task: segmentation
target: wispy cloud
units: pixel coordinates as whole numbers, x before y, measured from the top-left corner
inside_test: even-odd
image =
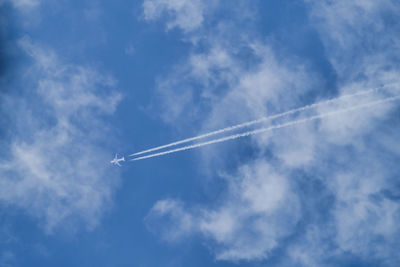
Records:
[[[14,265],[16,261],[16,256],[10,251],[2,251],[0,254],[0,266],[5,267],[10,267],[14,266]]]
[[[253,148],[251,157],[246,155],[232,163],[232,155],[240,152],[233,147],[209,147],[200,154],[205,173],[224,179],[227,191],[212,208],[198,207],[168,199],[159,201],[169,209],[153,208],[151,218],[164,226],[161,231],[167,239],[170,225],[174,238],[184,238],[190,233],[199,233],[212,249],[218,259],[231,260],[267,259],[277,247],[286,258],[282,262],[299,266],[321,266],[330,261],[332,265],[349,255],[363,262],[378,260],[389,266],[395,266],[399,261],[396,251],[400,229],[394,222],[398,217],[400,209],[396,179],[400,170],[396,163],[400,158],[395,132],[398,128],[397,104],[329,117],[317,123],[302,124],[295,128],[283,129],[276,135],[254,135],[247,144]],[[217,28],[197,32],[199,43],[192,42],[193,48],[185,62],[174,68],[170,75],[159,79],[158,88],[165,121],[177,127],[190,126],[189,121],[202,121],[202,130],[214,129],[259,117],[288,110],[324,99],[328,92],[320,77],[326,74],[308,68],[307,62],[299,60],[296,55],[287,52],[283,55],[272,46],[274,36],[262,37],[249,35],[240,25],[232,27],[222,18]],[[329,95],[341,96],[384,84],[399,82],[399,58],[396,52],[399,46],[399,6],[396,1],[304,1],[310,12],[311,27],[317,31],[325,49],[325,58],[334,68],[336,85],[330,88]],[[179,235],[174,225],[183,215],[191,219],[183,234]],[[361,103],[355,98],[329,107],[336,110]],[[316,107],[316,115],[326,114],[327,106]],[[376,96],[365,96],[365,101],[377,101]],[[190,37],[195,39],[196,32],[190,32]],[[318,248],[311,251],[307,246]]]
[[[202,1],[196,0],[170,1],[171,0],[145,0],[143,3],[144,15],[146,20],[154,20],[160,18],[163,14],[167,14],[168,18],[167,29],[171,29],[177,27],[187,32],[191,31],[197,28],[202,25],[203,19],[203,10],[205,5]]]
[[[261,259],[267,257],[268,253],[278,245],[279,239],[283,238],[292,232],[299,218],[299,206],[295,195],[291,193],[291,182],[265,161],[257,161],[240,168],[235,176],[227,177],[230,190],[227,198],[223,200],[218,208],[213,210],[203,209],[192,212],[180,203],[172,200],[163,200],[156,203],[150,213],[150,223],[160,220],[158,224],[163,224],[163,228],[153,228],[163,230],[166,226],[176,230],[171,232],[168,228],[161,232],[165,238],[170,239],[171,235],[175,238],[185,236],[190,233],[201,233],[206,239],[216,241],[214,248],[218,259],[232,260],[249,259]],[[170,222],[163,220],[165,216],[171,218]],[[265,173],[270,173],[266,178]]]
[[[40,0],[8,0],[13,6],[19,9],[24,10],[30,9],[36,7],[40,4]],[[5,3],[6,0],[4,0]]]
[[[113,114],[121,97],[115,90],[115,81],[106,75],[97,72],[91,68],[68,64],[61,61],[55,53],[25,38],[19,41],[20,48],[31,58],[32,65],[25,70],[18,85],[22,88],[21,95],[7,97],[9,116],[16,118],[16,124],[12,126],[13,132],[9,146],[4,148],[7,152],[0,164],[0,200],[7,204],[21,207],[33,216],[39,218],[44,223],[43,227],[49,232],[55,228],[65,226],[73,228],[83,223],[88,230],[95,226],[110,203],[113,189],[118,182],[118,175],[108,170],[109,155],[106,148],[110,145],[109,136],[111,132],[104,121],[103,116]]]

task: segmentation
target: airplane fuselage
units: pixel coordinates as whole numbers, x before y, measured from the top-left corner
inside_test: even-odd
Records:
[[[114,159],[110,161],[111,164],[115,164],[116,165],[121,166],[120,163],[120,162],[125,161],[125,158],[124,157],[120,158],[117,157],[117,154]]]

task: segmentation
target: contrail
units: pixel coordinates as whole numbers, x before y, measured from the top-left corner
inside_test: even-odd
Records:
[[[208,145],[222,142],[239,138],[253,135],[273,130],[287,127],[315,120],[324,118],[329,116],[333,116],[338,114],[352,111],[357,109],[364,108],[369,108],[373,106],[400,99],[400,95],[396,96],[388,97],[382,100],[375,101],[364,104],[351,107],[335,111],[313,116],[303,119],[293,121],[277,125],[250,131],[244,133],[236,134],[200,143],[186,146],[174,149],[153,154],[132,159],[129,161],[135,161],[150,158],[156,157],[180,151],[188,150]]]
[[[306,110],[311,109],[317,106],[330,103],[352,97],[369,94],[382,88],[391,85],[389,84],[379,87],[352,94],[345,95],[332,99],[312,104],[308,105],[281,113],[275,115],[269,116],[243,123],[210,132],[193,137],[174,142],[164,145],[152,148],[129,155],[130,156],[135,156],[163,149],[169,147],[193,141],[207,137],[230,131],[237,129],[242,128],[256,124],[270,120],[276,119],[282,117]]]

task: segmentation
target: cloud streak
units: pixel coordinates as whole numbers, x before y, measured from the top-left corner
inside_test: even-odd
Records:
[[[353,94],[343,95],[339,97],[332,99],[308,105],[281,113],[274,115],[269,116],[243,123],[221,129],[193,137],[174,142],[164,145],[156,147],[135,153],[128,156],[135,156],[162,149],[197,140],[216,135],[221,134],[238,129],[250,126],[283,117],[307,110],[312,109],[321,105],[328,104],[338,101],[350,98],[357,96],[367,95],[377,91],[382,88],[390,86],[391,85],[384,85],[384,86],[371,89],[359,92]]]
[[[170,150],[136,158],[129,160],[131,161],[135,161],[157,157],[181,151],[190,150],[196,148],[227,141],[258,134],[270,131],[288,127],[316,120],[325,118],[330,116],[334,116],[339,114],[353,111],[364,108],[369,108],[386,103],[398,100],[400,96],[394,96],[392,97],[388,97],[382,100],[374,101],[359,105],[353,106],[349,108],[341,109],[334,111],[312,116],[306,118],[288,122],[268,127],[257,129],[252,131],[248,131],[244,133],[236,134],[204,142],[192,145],[182,147]]]

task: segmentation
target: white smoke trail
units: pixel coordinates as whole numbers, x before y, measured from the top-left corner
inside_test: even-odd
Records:
[[[289,115],[316,107],[325,104],[327,104],[341,100],[357,96],[366,95],[385,87],[386,87],[392,84],[388,84],[380,87],[375,88],[359,92],[353,94],[345,95],[332,99],[308,105],[271,116],[265,117],[247,122],[228,127],[218,130],[207,133],[193,137],[174,142],[164,145],[152,148],[129,155],[130,156],[135,156],[163,149],[168,147],[175,146],[180,144],[189,142],[219,134],[223,133],[237,129],[242,128],[263,122],[283,117]]]
[[[135,161],[150,158],[156,157],[180,151],[188,150],[208,145],[222,142],[261,133],[273,130],[287,127],[315,120],[324,118],[329,116],[333,116],[338,114],[352,111],[358,109],[365,108],[369,108],[373,106],[393,101],[400,99],[400,95],[398,96],[388,97],[382,100],[375,101],[364,104],[358,105],[352,107],[334,111],[309,117],[304,119],[297,120],[264,128],[259,129],[238,134],[236,134],[204,142],[174,149],[153,154],[132,159],[129,161]]]

